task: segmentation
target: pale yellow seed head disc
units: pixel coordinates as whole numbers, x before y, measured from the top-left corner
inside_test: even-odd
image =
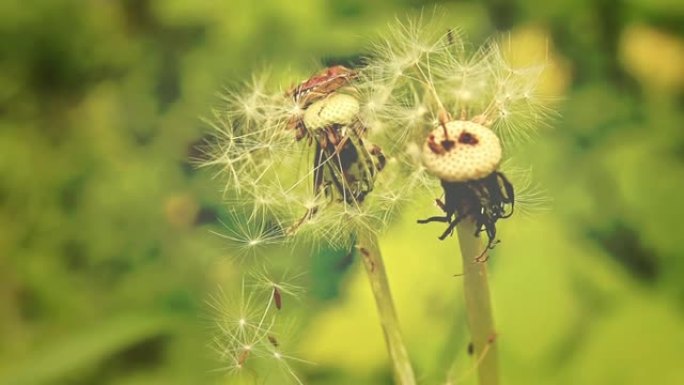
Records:
[[[500,141],[494,132],[488,128],[474,122],[457,120],[445,123],[447,136],[453,146],[441,147],[446,138],[444,127],[440,126],[433,130],[423,146],[422,153],[422,162],[428,172],[446,182],[462,182],[481,179],[496,171],[501,160],[502,152]],[[430,146],[430,142],[437,144],[437,151]],[[471,143],[463,143],[458,140],[462,138],[465,141]]]
[[[329,96],[312,104],[307,108],[303,118],[305,126],[310,130],[316,130],[324,128],[332,124],[347,125],[351,124],[357,116],[360,108],[358,100],[352,96],[345,94],[336,93]]]

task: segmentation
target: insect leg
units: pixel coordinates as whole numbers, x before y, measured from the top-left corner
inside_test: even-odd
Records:
[[[425,219],[421,219],[417,220],[418,225],[419,224],[425,224],[433,222],[448,223],[449,221],[448,217],[446,216],[434,216]]]

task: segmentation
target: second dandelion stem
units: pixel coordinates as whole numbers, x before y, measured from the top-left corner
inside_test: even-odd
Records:
[[[391,293],[385,268],[376,235],[359,235],[358,240],[359,254],[361,258],[371,285],[386,343],[390,356],[395,382],[399,385],[415,385],[416,383],[411,363],[400,331],[399,324]]]
[[[466,218],[457,226],[457,230],[463,263],[464,291],[468,325],[470,332],[474,358],[476,363],[480,385],[499,385],[498,366],[498,359],[495,330],[490,300],[486,262],[477,262],[476,260],[482,253],[484,246],[480,238],[475,236],[476,225],[470,218]]]

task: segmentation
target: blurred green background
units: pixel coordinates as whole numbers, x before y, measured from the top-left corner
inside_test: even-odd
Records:
[[[424,1],[286,0],[3,0],[0,9],[0,384],[280,384],[277,375],[240,382],[215,371],[224,365],[211,350],[213,314],[206,302],[218,289],[235,291],[247,266],[264,265],[307,272],[300,281],[308,292],[296,305],[291,350],[312,363],[293,366],[306,384],[390,384],[390,375],[381,335],[361,266],[346,266],[345,250],[273,252],[258,258],[235,259],[220,237],[210,234],[231,221],[221,200],[222,183],[189,162],[209,128],[201,120],[218,102],[217,91],[250,78],[251,72],[270,67],[277,75],[308,74],[322,64],[349,63],[396,16],[414,15],[435,5]],[[542,90],[557,98],[561,118],[534,143],[524,147],[523,156],[553,200],[549,211],[535,217],[504,220],[499,231],[503,241],[490,260],[504,384],[684,384],[684,235],[680,221],[684,215],[684,53],[684,6],[679,0],[517,1],[439,1],[440,12],[478,43],[497,31],[505,33],[524,61],[527,55],[549,60]],[[442,384],[454,357],[457,383],[475,384],[463,315],[456,241],[438,242],[434,228],[416,227],[413,221],[431,207],[427,201],[423,207],[407,213],[382,239],[389,272],[406,338],[422,384]]]

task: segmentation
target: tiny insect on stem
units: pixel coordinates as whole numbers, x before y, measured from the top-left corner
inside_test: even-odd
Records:
[[[365,260],[369,263],[370,267],[370,271],[373,272],[375,271],[375,264],[372,258],[370,253],[367,249],[363,247],[359,247],[359,250]]]

